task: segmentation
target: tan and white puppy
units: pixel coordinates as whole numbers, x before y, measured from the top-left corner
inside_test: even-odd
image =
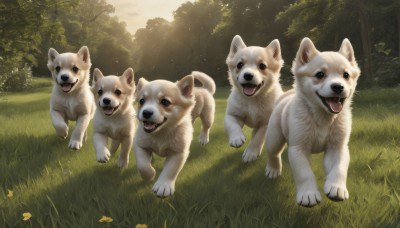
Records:
[[[194,87],[193,93],[194,93],[196,103],[192,111],[192,120],[193,122],[199,117],[202,123],[202,129],[199,137],[199,141],[201,145],[206,145],[209,141],[209,135],[210,129],[213,124],[214,120],[215,108],[215,101],[213,95],[216,90],[216,86],[214,80],[209,76],[204,73],[196,71],[193,71],[191,74],[195,79],[201,82],[202,87]]]
[[[279,99],[272,114],[267,131],[266,141],[268,157],[266,175],[270,178],[275,178],[281,175],[282,163],[280,158],[287,141],[289,159],[297,189],[296,201],[299,205],[310,207],[319,203],[321,199],[313,172],[310,165],[310,155],[324,151],[324,167],[326,174],[324,189],[325,194],[334,201],[340,201],[348,199],[349,195],[346,185],[348,165],[350,159],[348,145],[352,125],[351,104],[360,72],[354,54],[352,46],[348,39],[344,39],[338,52],[319,52],[310,39],[304,38],[301,43],[292,67],[292,71],[295,77],[294,90],[289,91]]]
[[[50,111],[52,122],[58,136],[62,138],[66,138],[68,134],[68,120],[76,121],[76,126],[72,134],[68,146],[72,149],[80,149],[87,138],[87,128],[92,117],[95,109],[93,94],[90,90],[89,82],[91,62],[88,48],[84,46],[76,53],[65,53],[59,54],[55,49],[50,48],[48,52],[48,62],[47,66],[51,73],[53,78],[53,88],[50,101]]]
[[[157,80],[149,82],[142,77],[137,84],[136,97],[139,104],[138,109],[138,115],[139,125],[136,133],[134,147],[135,156],[138,169],[142,178],[146,180],[152,180],[155,176],[156,172],[151,164],[152,154],[153,152],[162,157],[166,157],[163,169],[158,179],[154,185],[153,190],[157,196],[164,197],[172,195],[175,190],[175,184],[177,177],[184,165],[189,154],[189,150],[192,139],[193,130],[191,112],[195,103],[193,92],[194,82],[193,76],[189,75],[180,80],[175,83],[164,80]]]
[[[247,48],[240,36],[236,35],[232,41],[229,54],[226,61],[229,71],[229,79],[232,89],[228,101],[225,119],[225,129],[228,134],[230,146],[238,148],[242,146],[246,139],[242,129],[244,124],[253,129],[252,139],[244,152],[242,157],[244,162],[250,162],[256,160],[261,153],[264,142],[268,121],[273,109],[274,104],[278,97],[283,93],[279,82],[280,72],[283,63],[279,41],[275,39],[266,47],[251,46]]]
[[[98,162],[107,162],[112,154],[114,154],[121,144],[121,153],[119,157],[118,164],[119,167],[127,166],[136,128],[136,113],[133,107],[133,95],[136,87],[134,81],[134,73],[132,68],[128,68],[120,77],[111,75],[112,76],[104,76],[100,70],[96,68],[93,74],[92,91],[95,97],[95,100],[97,107],[94,117],[93,124],[93,141],[96,153],[96,158]],[[110,149],[107,148],[108,138],[112,138],[112,141]]]

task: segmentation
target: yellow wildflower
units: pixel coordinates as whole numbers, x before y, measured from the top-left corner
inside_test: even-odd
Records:
[[[14,197],[13,196],[13,191],[9,190],[8,191],[7,197],[10,198]]]
[[[102,217],[99,221],[100,222],[105,222],[109,223],[113,221],[113,219],[111,217],[103,216]]]
[[[149,227],[145,224],[137,224],[135,228],[146,228]]]
[[[28,221],[32,216],[33,215],[29,212],[25,212],[24,214],[23,212],[23,219],[21,220],[25,221]]]

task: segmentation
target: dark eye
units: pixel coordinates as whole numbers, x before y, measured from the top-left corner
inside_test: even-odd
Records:
[[[145,101],[143,98],[139,100],[139,104],[142,105],[146,102]]]
[[[117,89],[115,92],[116,95],[119,96],[123,93],[121,91]]]
[[[55,69],[57,73],[61,70],[61,67],[59,66],[58,65]]]
[[[240,61],[237,65],[237,68],[240,70],[243,66],[244,64],[241,62]]]
[[[315,77],[319,79],[321,79],[325,77],[325,76],[324,72],[320,71],[321,72],[316,73]]]
[[[162,99],[160,102],[163,106],[167,107],[172,103],[170,101],[166,99]]]
[[[78,73],[79,69],[79,68],[75,66],[74,65],[72,69],[75,74]]]
[[[100,96],[103,94],[103,90],[101,89],[99,90],[98,91],[98,95],[100,95]]]
[[[267,67],[264,63],[260,63],[259,66],[260,71],[261,70],[265,70]]]
[[[350,75],[348,74],[350,73],[344,72],[343,76],[345,79],[349,79]]]

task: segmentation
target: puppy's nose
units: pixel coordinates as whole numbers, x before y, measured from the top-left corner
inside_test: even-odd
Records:
[[[333,84],[332,83],[331,88],[335,93],[339,94],[343,92],[344,86],[340,84]]]
[[[111,100],[107,98],[105,98],[104,97],[103,102],[105,105],[109,105],[111,102]]]
[[[61,75],[61,80],[65,82],[66,81],[68,81],[69,77],[68,75]]]
[[[244,79],[247,81],[251,81],[253,79],[253,75],[249,73],[245,73],[244,75]]]
[[[143,110],[142,114],[144,118],[148,119],[153,115],[153,111],[145,110]]]

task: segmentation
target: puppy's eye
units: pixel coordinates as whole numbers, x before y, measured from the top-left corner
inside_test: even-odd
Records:
[[[240,70],[243,66],[244,65],[243,62],[239,62],[237,65],[237,68]]]
[[[166,99],[162,99],[160,102],[163,106],[167,107],[172,103],[170,101]]]
[[[118,89],[115,91],[115,93],[118,97],[119,96],[123,93]]]
[[[319,79],[321,79],[325,77],[325,76],[324,72],[320,71],[321,72],[316,73],[315,77]]]
[[[348,74],[350,73],[344,72],[343,76],[345,79],[349,79],[350,75]]]
[[[260,71],[261,70],[265,70],[267,67],[264,63],[260,63],[259,66]]]
[[[142,105],[146,102],[145,101],[143,98],[139,100],[139,104]]]
[[[57,73],[61,70],[61,67],[59,66],[58,65],[55,69]]]
[[[75,74],[78,73],[79,69],[78,67],[74,66],[73,66],[72,70]]]
[[[101,89],[99,90],[98,91],[98,95],[100,95],[100,96],[103,94],[103,90]]]

